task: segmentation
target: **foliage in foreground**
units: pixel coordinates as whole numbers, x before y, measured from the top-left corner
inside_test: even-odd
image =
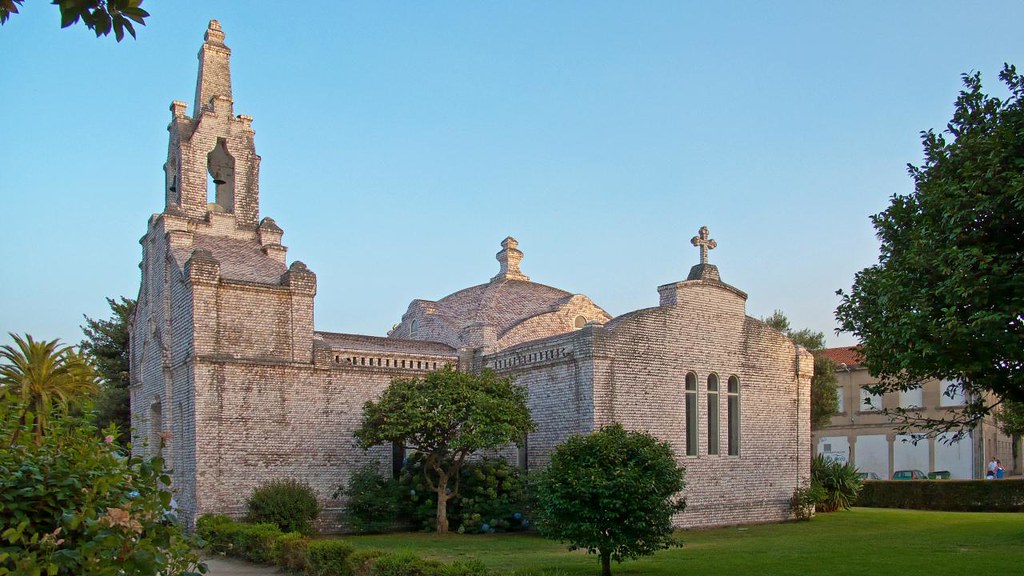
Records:
[[[913,194],[892,197],[890,207],[871,219],[881,243],[878,263],[857,273],[850,293],[838,292],[842,300],[835,313],[841,330],[858,337],[867,369],[880,380],[873,393],[910,390],[931,379],[960,382],[968,402],[967,407],[944,420],[927,420],[914,413],[896,412],[902,430],[923,429],[937,435],[955,430],[961,434],[994,408],[987,391],[999,399],[1024,403],[1024,274],[1021,269],[1024,217],[1024,78],[1009,64],[998,75],[1011,94],[1006,100],[983,94],[980,73],[963,75],[964,87],[956,101],[953,116],[943,133],[923,132],[924,165],[908,167],[916,185]]]
[[[576,436],[557,447],[551,457],[549,466],[540,473],[536,485],[538,527],[546,537],[568,542],[571,549],[584,549],[599,556],[603,576],[610,576],[610,560],[620,561],[650,554],[677,544],[672,534],[672,515],[685,509],[685,501],[677,496],[685,485],[683,468],[677,466],[674,455],[669,445],[643,433],[626,431],[621,425],[616,424],[584,436]]]
[[[320,512],[320,507],[314,490],[307,484],[291,479],[269,481],[257,487],[246,503],[248,512],[246,518],[247,522],[272,524],[284,532],[297,532],[308,535],[314,533],[313,524]]]
[[[0,575],[51,575],[160,574],[177,575],[205,572],[170,513],[170,494],[165,487],[170,483],[160,458],[125,457],[116,452],[111,435],[101,439],[96,429],[84,421],[55,417],[48,420],[46,433],[36,439],[30,432],[35,424],[32,412],[25,412],[17,400],[6,395],[0,402]]]
[[[384,444],[398,443],[423,454],[424,466],[432,474],[424,476],[435,496],[437,532],[445,533],[449,530],[448,501],[459,494],[459,474],[468,456],[480,450],[499,449],[520,440],[534,428],[526,403],[526,391],[488,369],[477,375],[458,371],[448,366],[419,378],[393,380],[377,401],[368,401],[364,407],[362,424],[353,434],[363,448]]]
[[[94,31],[97,37],[106,36],[113,30],[117,41],[123,40],[125,30],[135,39],[135,31],[132,22],[145,26],[145,18],[149,17],[149,13],[141,8],[142,0],[54,0],[52,4],[58,5],[61,13],[61,27],[66,28],[77,23],[81,20],[86,27]],[[0,25],[5,24],[12,14],[18,14],[24,0],[0,0]]]
[[[857,498],[863,484],[859,478],[857,469],[850,463],[840,463],[818,454],[811,462],[811,483],[822,490],[819,499],[816,503],[816,511],[825,512],[835,512],[841,509],[846,511],[857,502]]]

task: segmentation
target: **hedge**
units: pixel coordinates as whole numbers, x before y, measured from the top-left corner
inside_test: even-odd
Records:
[[[869,481],[864,483],[856,505],[865,507],[914,509],[923,510],[979,512],[1024,512],[1024,479],[1007,480],[973,480]]]
[[[348,542],[338,539],[310,539],[297,532],[284,533],[274,524],[252,524],[237,522],[226,516],[206,515],[197,520],[197,530],[209,551],[267,564],[274,564],[289,571],[307,576],[488,576],[489,572],[484,565],[476,561],[446,564],[407,553],[387,553],[376,550],[356,550]]]

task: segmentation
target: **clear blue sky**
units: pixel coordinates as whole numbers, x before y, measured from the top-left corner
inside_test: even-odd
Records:
[[[261,168],[261,212],[283,227],[290,260],[301,259],[317,274],[316,329],[384,335],[414,298],[436,299],[494,276],[500,240],[513,234],[524,252],[523,270],[532,280],[587,295],[614,315],[657,304],[656,286],[683,278],[699,256],[688,240],[706,224],[719,245],[710,255],[725,281],[749,293],[747,313],[759,318],[781,308],[795,325],[825,331],[832,346],[853,342],[834,333],[835,289],[848,288],[856,271],[877,261],[878,246],[868,217],[913,188],[905,164],[921,162],[920,130],[945,127],[964,71],[979,70],[990,93],[1003,93],[996,76],[1004,61],[1024,66],[1024,2],[536,2],[146,1],[152,16],[135,41],[97,40],[83,27],[60,31],[58,10],[42,0],[31,0],[0,31],[0,271],[0,330],[78,342],[83,315],[107,318],[106,296],[137,295],[141,238],[149,215],[162,210],[169,103],[177,99],[193,103],[198,50],[209,19],[220,19],[231,48],[235,112],[253,116]]]

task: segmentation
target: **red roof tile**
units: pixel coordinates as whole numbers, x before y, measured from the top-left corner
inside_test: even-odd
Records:
[[[859,367],[864,360],[859,351],[859,347],[846,347],[830,348],[822,350],[821,354],[830,359],[837,365],[844,364],[850,368]]]

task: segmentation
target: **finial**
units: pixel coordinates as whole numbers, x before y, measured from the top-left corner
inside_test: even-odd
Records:
[[[209,23],[208,28],[203,39],[207,42],[218,43],[222,44],[225,37],[220,24],[218,20],[212,19]]]
[[[208,112],[216,109],[216,113],[228,116],[233,116],[232,107],[232,95],[230,73],[230,59],[231,51],[224,42],[225,35],[218,20],[211,20],[204,37],[204,42],[201,46],[198,56],[199,60],[199,72],[197,80],[195,105],[193,109],[193,114],[196,119],[204,112]],[[227,101],[217,103],[218,99]]]
[[[529,281],[529,278],[521,273],[519,265],[523,257],[523,253],[517,249],[518,241],[509,235],[501,242],[502,250],[496,254],[496,258],[499,262],[500,266],[499,274],[492,278],[491,281],[506,280],[516,280]]]
[[[693,237],[691,240],[691,244],[696,247],[699,247],[700,253],[700,264],[705,266],[708,262],[708,251],[712,249],[716,248],[717,244],[715,240],[709,238],[709,230],[707,226],[703,226],[698,230],[698,235]]]

